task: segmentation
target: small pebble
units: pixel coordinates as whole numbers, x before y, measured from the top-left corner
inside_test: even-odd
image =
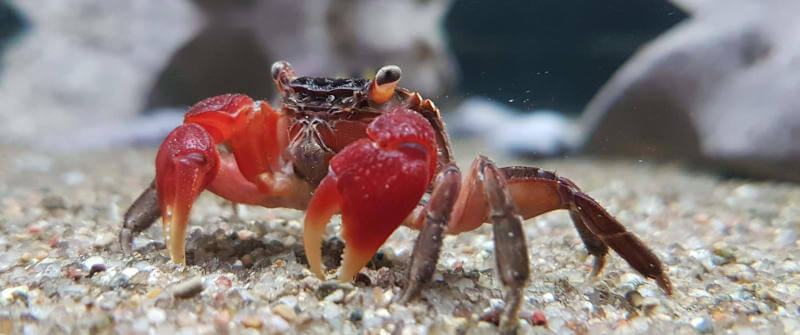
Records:
[[[239,231],[238,230],[237,235],[238,239],[243,241],[252,239],[256,237],[256,235],[254,232],[249,230],[244,229]]]
[[[631,305],[637,308],[641,308],[644,298],[639,292],[634,290],[635,291],[630,291],[625,294],[625,297]]]
[[[245,268],[249,268],[253,266],[254,263],[253,258],[250,254],[245,254],[241,259],[242,264]]]
[[[277,304],[272,310],[272,312],[281,317],[289,323],[293,323],[297,317],[296,313],[292,307],[282,304]]]
[[[77,265],[68,265],[63,269],[65,277],[76,281],[82,278],[83,276],[83,272],[81,266]]]
[[[54,235],[50,237],[48,241],[48,245],[52,248],[55,248],[57,245],[59,241],[59,237],[58,235]]]
[[[698,333],[704,334],[713,333],[713,326],[712,321],[705,317],[698,317],[691,320],[690,322],[692,326]]]
[[[214,320],[215,327],[219,330],[222,331],[226,331],[228,328],[228,326],[231,321],[231,316],[230,312],[226,309],[224,309],[218,313]]]
[[[66,201],[63,197],[55,195],[51,195],[43,198],[40,203],[43,208],[50,212],[53,212],[57,210],[62,210],[67,209]]]
[[[166,319],[166,315],[165,311],[159,308],[152,308],[148,309],[146,313],[148,321],[152,324],[158,324],[163,323]]]
[[[182,299],[190,298],[198,294],[204,290],[204,286],[201,277],[194,277],[177,284],[173,289],[173,295],[178,298],[184,298]]]
[[[547,303],[551,303],[555,301],[555,298],[553,294],[548,292],[542,295],[542,300]]]
[[[28,228],[28,232],[32,234],[37,234],[41,233],[42,229],[39,225],[35,224],[31,224]]]
[[[654,310],[659,306],[660,302],[658,299],[652,297],[648,297],[643,299],[641,303],[641,307],[644,312],[645,315],[651,315]]]
[[[372,284],[371,280],[368,275],[365,274],[361,272],[357,273],[354,281],[356,285],[371,286]]]
[[[133,278],[135,275],[139,273],[139,270],[135,268],[131,267],[127,267],[129,268],[125,268],[121,273],[129,277],[129,278]]]
[[[484,313],[480,318],[479,320],[481,321],[490,323],[495,325],[495,326],[499,325],[500,319],[503,311],[499,309],[490,309]]]
[[[226,287],[228,288],[232,287],[232,281],[229,277],[222,275],[215,280],[215,285],[222,287]]]
[[[96,273],[103,272],[106,270],[106,266],[104,264],[100,263],[99,263],[91,266],[88,276],[89,278],[93,277]]]
[[[505,303],[502,299],[498,299],[494,298],[489,300],[490,305],[492,309],[502,309],[505,307]]]
[[[337,303],[341,302],[343,300],[344,296],[344,291],[340,289],[339,289],[324,298],[324,301],[328,302]]]
[[[285,332],[289,331],[290,327],[289,323],[285,320],[279,316],[273,315],[267,319],[267,328],[272,330],[276,332]]]
[[[279,304],[283,304],[288,306],[294,308],[296,307],[298,302],[298,298],[294,296],[283,296],[285,297],[281,297],[278,301]]]
[[[28,263],[33,259],[33,255],[32,254],[28,252],[24,252],[20,257],[20,259],[19,259],[22,264]]]
[[[537,312],[534,312],[531,318],[531,324],[535,326],[544,326],[548,323],[546,317],[544,313],[540,311],[535,311]]]
[[[250,315],[252,316],[247,316],[242,319],[242,324],[244,327],[256,329],[261,329],[263,325],[263,321],[260,317]]]
[[[102,249],[106,248],[112,244],[115,240],[115,236],[112,234],[102,233],[96,237],[93,243],[93,247],[100,249]]]
[[[0,302],[7,303],[12,301],[16,299],[20,299],[27,300],[27,297],[29,290],[28,286],[24,285],[20,285],[22,286],[18,286],[5,289],[0,292]]]
[[[98,256],[92,256],[87,259],[83,262],[83,266],[87,269],[91,269],[94,265],[100,264],[104,264],[104,260],[102,257]]]
[[[363,318],[363,314],[361,310],[360,309],[356,309],[351,312],[349,317],[350,321],[355,322],[360,322]]]
[[[152,288],[147,292],[146,297],[150,299],[153,299],[157,297],[162,291],[160,288],[154,287],[156,288]]]
[[[747,265],[743,264],[729,264],[722,267],[722,274],[727,277],[732,281],[740,283],[750,283],[756,281],[755,274],[752,268]]]

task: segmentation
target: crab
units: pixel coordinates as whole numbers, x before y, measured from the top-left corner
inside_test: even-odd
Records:
[[[478,155],[465,174],[455,165],[446,129],[434,102],[397,86],[402,75],[399,66],[383,66],[372,80],[298,77],[288,62],[280,61],[271,66],[271,76],[280,91],[279,109],[241,94],[220,95],[199,102],[185,114],[184,123],[167,135],[156,156],[156,178],[125,213],[120,239],[124,252],[131,252],[132,235],[147,228],[161,216],[167,249],[174,264],[185,264],[185,236],[192,204],[204,189],[236,203],[306,210],[302,241],[311,272],[324,280],[321,257],[321,243],[325,229],[334,214],[340,213],[345,247],[337,279],[350,282],[400,225],[419,230],[407,271],[408,282],[398,301],[409,302],[432,277],[442,248],[443,235],[471,231],[486,223],[492,223],[498,276],[506,291],[506,306],[501,319],[503,328],[514,326],[530,271],[523,221],[556,209],[568,210],[580,238],[594,259],[590,277],[598,276],[604,266],[609,246],[643,276],[654,280],[669,296],[673,288],[658,257],[642,242],[572,181],[540,168],[521,166],[499,167],[487,157]]]

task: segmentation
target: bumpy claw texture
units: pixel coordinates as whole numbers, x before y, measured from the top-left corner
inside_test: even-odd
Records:
[[[377,118],[370,125],[367,131],[370,140],[362,139],[349,145],[331,160],[329,173],[323,180],[312,200],[307,211],[304,244],[311,268],[319,277],[323,276],[319,259],[322,232],[330,217],[337,210],[341,211],[343,226],[342,235],[346,243],[340,280],[350,280],[371,258],[378,249],[415,207],[425,192],[436,169],[436,152],[433,147],[434,133],[427,121],[415,112],[397,108]]]
[[[156,185],[163,221],[166,243],[174,263],[179,264],[185,264],[185,234],[189,218],[189,213],[193,203],[197,197],[213,179],[219,166],[219,154],[216,148],[216,144],[207,131],[197,124],[190,123],[177,128],[167,136],[158,153],[156,160]]]

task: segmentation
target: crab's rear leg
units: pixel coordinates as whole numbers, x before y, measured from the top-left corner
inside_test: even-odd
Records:
[[[595,259],[591,276],[595,276],[601,272],[604,265],[608,247],[612,249],[624,259],[631,267],[644,276],[653,279],[668,294],[672,294],[672,285],[658,257],[636,236],[630,232],[598,203],[587,194],[581,191],[575,183],[566,178],[557,176],[552,172],[536,168],[518,166],[502,168],[509,182],[509,188],[516,204],[525,218],[534,217],[554,209],[568,209],[574,224],[587,250]],[[543,199],[550,199],[551,207],[536,205],[548,202]]]
[[[504,173],[497,168],[492,161],[480,155],[474,162],[462,182],[458,169],[453,164],[445,169],[438,178],[429,202],[426,207],[409,217],[409,224],[418,227],[422,224],[422,230],[415,245],[409,270],[409,282],[399,300],[402,304],[414,297],[421,287],[422,283],[427,282],[431,277],[439,256],[443,232],[458,233],[460,229],[471,230],[488,220],[493,223],[493,232],[498,273],[501,281],[506,288],[506,305],[501,326],[505,330],[515,330],[516,316],[521,305],[524,287],[529,277],[529,268],[528,251],[522,227],[522,219],[510,193]]]
[[[443,230],[442,221],[447,221],[447,232],[452,233],[473,230],[485,222],[493,222],[493,226],[498,270],[501,281],[507,289],[506,308],[503,319],[503,328],[512,328],[522,296],[522,290],[527,280],[529,271],[527,250],[521,224],[523,219],[531,218],[556,209],[568,209],[575,225],[589,252],[596,257],[592,277],[602,270],[608,246],[615,250],[636,270],[646,277],[655,279],[660,287],[671,295],[672,287],[657,257],[635,236],[629,232],[596,202],[578,188],[574,183],[551,172],[529,167],[510,167],[499,169],[487,158],[479,156],[473,163],[462,182],[455,178],[439,178],[427,207],[417,209],[406,224],[422,229],[414,250],[409,270],[409,282],[400,300],[405,302],[416,294],[421,284],[431,278],[439,253]],[[451,191],[440,190],[459,190],[457,196]]]

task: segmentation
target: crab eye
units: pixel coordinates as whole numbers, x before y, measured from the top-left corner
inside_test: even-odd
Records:
[[[288,62],[284,61],[277,61],[271,66],[271,70],[270,70],[272,78],[277,81],[278,80],[281,73],[287,70],[291,70],[291,66]]]
[[[392,97],[401,77],[402,72],[398,66],[394,65],[388,65],[381,68],[378,72],[370,88],[370,99],[377,103],[383,103],[387,101]]]
[[[394,65],[389,65],[381,68],[376,75],[375,80],[377,85],[381,86],[387,84],[394,83],[398,82],[402,74],[401,70],[398,66]]]

